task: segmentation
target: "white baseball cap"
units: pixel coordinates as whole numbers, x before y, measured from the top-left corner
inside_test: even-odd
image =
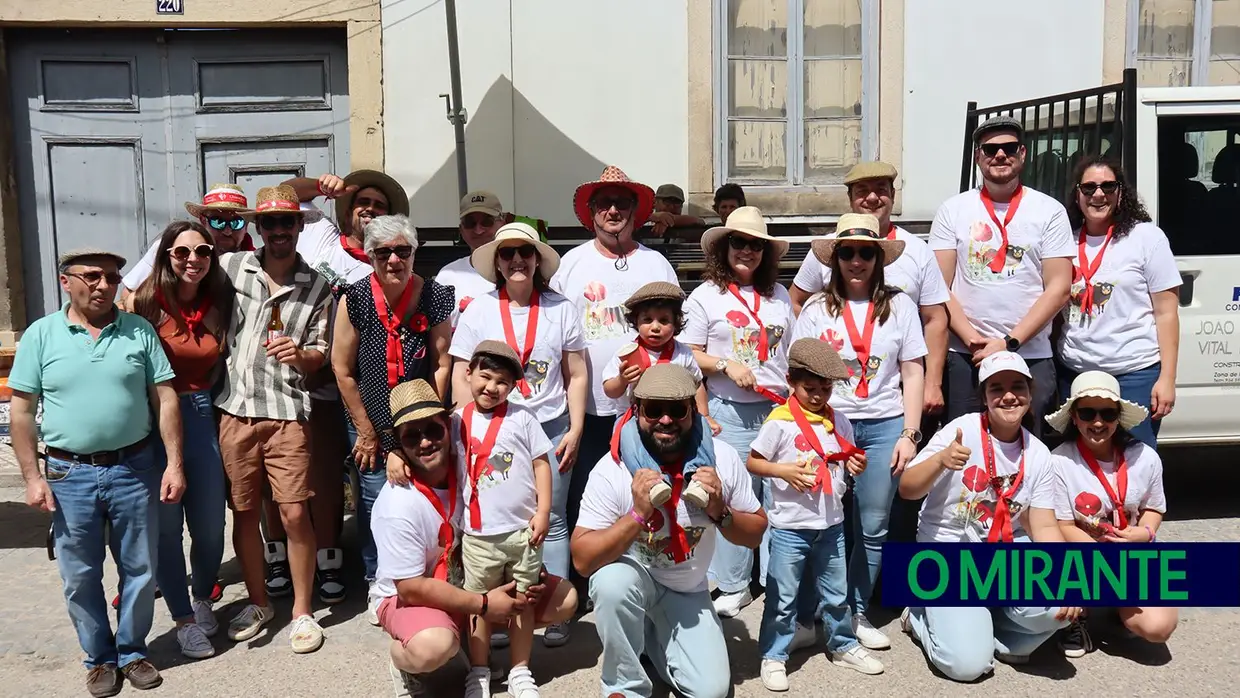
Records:
[[[1014,371],[1028,378],[1032,379],[1031,371],[1023,358],[1014,352],[1000,351],[989,356],[980,363],[979,367],[978,382],[984,384],[989,378],[998,373],[1006,371]]]

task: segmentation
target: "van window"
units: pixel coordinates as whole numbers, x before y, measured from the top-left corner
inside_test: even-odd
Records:
[[[1195,255],[1240,255],[1240,234],[1236,233],[1240,215],[1240,115],[1160,117],[1158,130],[1159,196],[1159,224],[1168,235],[1173,252],[1178,256]]]

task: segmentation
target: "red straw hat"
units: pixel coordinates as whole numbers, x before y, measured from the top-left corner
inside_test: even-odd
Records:
[[[256,198],[256,205],[253,211],[243,213],[242,218],[253,223],[258,216],[281,214],[301,215],[305,223],[316,222],[322,218],[321,212],[314,208],[303,209],[296,192],[291,186],[282,184],[274,187],[266,187],[259,189]]]
[[[607,186],[617,186],[630,190],[636,199],[636,205],[633,213],[634,229],[641,227],[652,216],[655,196],[654,192],[649,186],[633,181],[617,166],[609,165],[603,171],[598,180],[585,183],[577,188],[574,195],[574,209],[577,217],[584,227],[592,231],[594,230],[593,216],[589,207],[590,200],[596,191]]]
[[[185,203],[185,209],[191,216],[198,218],[205,212],[213,210],[241,214],[249,212],[247,199],[241,187],[231,183],[218,183],[212,185],[203,197],[201,205],[190,201]]]

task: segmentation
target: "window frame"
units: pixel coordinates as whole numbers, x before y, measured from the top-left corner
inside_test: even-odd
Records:
[[[712,0],[712,43],[713,47],[712,80],[714,111],[714,186],[718,187],[725,183],[736,183],[756,192],[794,192],[815,191],[825,187],[843,187],[841,182],[809,183],[805,181],[805,144],[804,89],[805,61],[803,52],[804,34],[804,3],[808,0],[786,0],[788,21],[787,62],[787,111],[782,121],[786,126],[785,159],[787,164],[783,181],[775,181],[742,177],[729,178],[729,161],[730,155],[729,126],[730,122],[777,122],[782,120],[745,117],[730,118],[728,111],[728,76],[729,60],[735,58],[728,53],[728,0]],[[878,126],[880,7],[881,0],[858,0],[861,5],[862,38],[861,55],[861,161],[875,160],[878,152]],[[850,60],[845,56],[815,58],[829,59]],[[778,58],[738,57],[769,61]],[[816,118],[809,121],[829,121],[834,119]]]
[[[1193,34],[1191,68],[1188,86],[1198,86],[1209,85],[1209,78],[1211,34],[1213,29],[1212,14],[1212,0],[1195,0],[1193,12]],[[1126,35],[1126,67],[1139,68],[1138,54],[1140,11],[1140,0],[1127,0]],[[1146,61],[1173,60],[1183,60],[1159,56],[1141,59]],[[1160,85],[1148,87],[1166,87]]]

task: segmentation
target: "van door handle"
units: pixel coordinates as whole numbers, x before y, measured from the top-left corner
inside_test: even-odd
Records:
[[[1179,289],[1179,305],[1182,307],[1188,307],[1192,302],[1195,283],[1195,274],[1183,273],[1182,271],[1181,275],[1182,283]]]

